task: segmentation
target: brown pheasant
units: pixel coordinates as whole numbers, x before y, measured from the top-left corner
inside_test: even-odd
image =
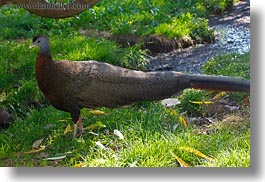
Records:
[[[65,60],[59,61],[53,61],[49,47],[49,40],[47,36],[37,36],[33,38],[33,42],[30,47],[38,46],[41,49],[37,56],[36,65],[36,76],[39,88],[52,105],[56,108],[70,113],[74,124],[74,129],[73,136],[76,137],[78,125],[83,132],[82,120],[80,116],[80,110],[83,108],[108,107],[116,107],[130,104],[139,101],[147,101],[160,100],[169,97],[186,88],[192,88],[227,91],[237,91],[250,92],[250,81],[242,78],[238,78],[221,76],[193,75],[170,71],[161,72],[156,71],[152,72],[145,72],[127,69],[105,63],[93,61],[69,61]]]

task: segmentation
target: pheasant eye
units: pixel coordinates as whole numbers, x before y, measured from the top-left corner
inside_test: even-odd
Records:
[[[40,43],[40,40],[38,40],[37,43]]]

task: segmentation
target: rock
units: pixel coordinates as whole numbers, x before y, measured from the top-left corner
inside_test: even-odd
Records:
[[[180,101],[178,99],[170,98],[168,99],[166,99],[162,100],[161,104],[165,107],[172,107],[180,104]]]
[[[14,116],[6,111],[5,111],[1,109],[0,110],[0,125],[5,128],[7,128],[12,121],[14,120]]]

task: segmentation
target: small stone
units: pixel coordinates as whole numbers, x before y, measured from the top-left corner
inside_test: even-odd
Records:
[[[0,125],[5,126],[3,127],[8,127],[9,123],[10,123],[14,120],[14,116],[6,111],[1,109],[0,110]]]

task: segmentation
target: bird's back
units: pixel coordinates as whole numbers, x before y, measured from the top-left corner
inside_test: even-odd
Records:
[[[94,61],[55,61],[52,70],[58,74],[54,82],[54,95],[61,95],[55,98],[59,98],[63,95],[67,99],[66,103],[62,103],[65,105],[71,103],[81,108],[86,107],[98,107],[102,106],[107,107],[115,107],[130,104],[137,101],[152,100],[159,100],[170,96],[186,87],[189,83],[188,77],[176,72],[145,72],[126,69],[108,64]],[[182,80],[178,78],[183,77]]]

